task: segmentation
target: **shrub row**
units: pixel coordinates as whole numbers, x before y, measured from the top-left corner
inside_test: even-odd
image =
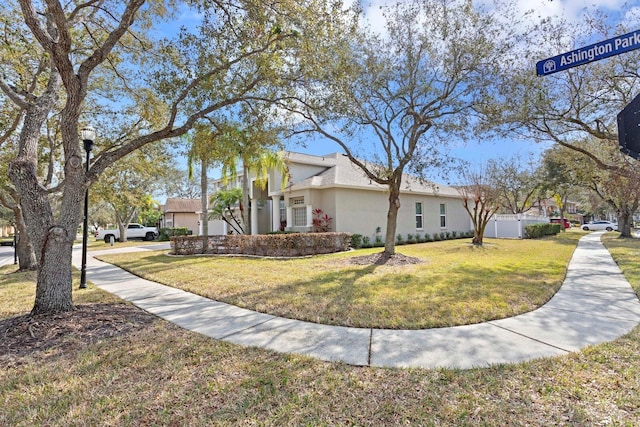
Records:
[[[549,235],[555,235],[561,232],[562,224],[552,223],[540,223],[538,224],[533,224],[525,226],[525,236],[532,239],[541,237]]]
[[[453,231],[449,232],[442,232],[431,235],[425,232],[424,237],[421,233],[411,234],[407,234],[406,237],[400,234],[396,235],[396,245],[412,244],[455,239],[473,237],[473,231],[466,231],[460,232]],[[384,246],[384,242],[380,236],[376,236],[375,241],[371,244],[370,237],[357,234],[353,234],[351,240],[351,247],[356,249],[361,248],[381,247]]]
[[[186,227],[175,227],[171,228],[161,228],[159,234],[159,241],[166,241],[170,240],[170,237],[177,236],[183,236],[192,235],[191,231]]]
[[[292,257],[337,252],[347,250],[351,241],[351,233],[305,233],[258,235],[220,235],[204,237],[200,236],[177,236],[171,237],[171,253],[179,255],[208,254],[226,254],[249,255],[281,257]]]

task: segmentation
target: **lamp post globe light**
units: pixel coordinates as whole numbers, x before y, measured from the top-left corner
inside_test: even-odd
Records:
[[[88,213],[89,191],[88,186],[85,192],[84,210],[83,229],[82,254],[81,271],[80,288],[82,289],[86,288],[86,265],[87,253],[88,231]],[[96,136],[96,131],[92,126],[87,126],[81,129],[81,138],[83,142],[86,153],[85,172],[89,172],[90,153],[93,147]]]

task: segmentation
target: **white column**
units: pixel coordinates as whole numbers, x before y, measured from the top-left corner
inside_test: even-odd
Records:
[[[312,205],[306,205],[306,225],[307,227],[311,227],[313,224],[313,214]]]
[[[286,207],[286,216],[287,226],[288,228],[293,227],[293,212],[291,207]]]
[[[278,196],[272,196],[272,231],[278,231],[280,227],[280,202],[281,196],[277,195]]]
[[[250,217],[251,225],[251,234],[254,235],[258,234],[258,200],[256,199],[251,199],[251,219]]]

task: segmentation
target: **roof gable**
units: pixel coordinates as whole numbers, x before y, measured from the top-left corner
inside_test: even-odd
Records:
[[[195,213],[201,211],[201,200],[199,199],[170,198],[169,198],[168,198],[164,206],[164,212],[180,213]]]
[[[326,169],[314,175],[293,183],[288,189],[297,190],[312,188],[316,189],[342,187],[374,191],[386,191],[388,186],[379,184],[370,179],[359,167],[352,163],[345,154],[335,153],[323,156],[301,155],[297,153],[287,153],[286,158],[290,163],[290,169],[294,171],[296,163],[302,165],[311,164],[318,165],[319,163],[326,165]],[[449,197],[459,197],[458,191],[452,187],[431,182],[425,182],[412,175],[403,174],[401,193],[413,193],[444,196]]]

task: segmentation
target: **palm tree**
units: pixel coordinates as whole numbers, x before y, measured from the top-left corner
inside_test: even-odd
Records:
[[[189,144],[189,149],[187,154],[189,179],[193,179],[193,168],[195,161],[200,160],[200,187],[201,209],[203,213],[202,228],[202,236],[208,236],[208,182],[207,171],[209,167],[219,161],[219,145],[224,143],[219,139],[225,135],[214,123],[210,121],[209,125],[203,124],[197,124],[194,128],[193,134],[186,134],[186,138]]]
[[[282,177],[282,187],[286,184],[288,177],[287,167],[279,148],[278,134],[279,130],[274,128],[268,129],[262,126],[248,127],[243,128],[238,125],[230,124],[226,131],[226,139],[229,143],[227,155],[220,159],[222,163],[222,175],[226,181],[237,179],[238,163],[242,163],[242,195],[241,210],[245,233],[252,234],[250,216],[252,207],[249,201],[249,172],[255,173],[256,178],[255,182],[262,190],[266,187],[270,171],[278,171]]]

